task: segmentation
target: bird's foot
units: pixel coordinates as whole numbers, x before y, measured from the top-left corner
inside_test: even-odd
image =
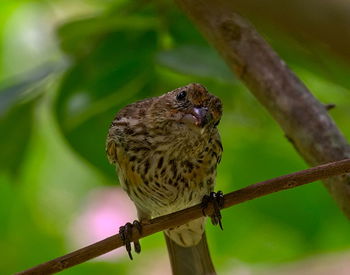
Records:
[[[120,237],[124,244],[128,253],[129,257],[131,260],[133,259],[131,251],[131,241],[133,228],[135,227],[141,235],[142,227],[142,226],[140,222],[136,220],[131,224],[129,222],[119,228],[119,233]],[[134,245],[134,249],[136,253],[140,253],[141,252],[141,248],[139,240],[135,240],[133,241]]]
[[[212,203],[214,210],[213,214],[211,216],[210,214],[211,221],[213,225],[219,225],[222,231],[223,229],[221,220],[222,218],[220,210],[223,207],[224,203],[224,198],[222,190],[217,192],[211,192],[210,195],[205,195],[202,200],[202,212],[204,216],[207,216],[205,212],[206,208],[208,207],[209,203]]]

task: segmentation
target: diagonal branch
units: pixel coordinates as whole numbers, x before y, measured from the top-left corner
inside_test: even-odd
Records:
[[[350,147],[344,137],[328,114],[326,108],[309,91],[306,87],[290,70],[267,43],[247,21],[235,12],[235,1],[221,0],[175,0],[203,33],[211,44],[216,47],[232,70],[242,81],[279,124],[288,139],[303,158],[312,166],[350,157]],[[350,177],[326,179],[325,185],[346,215],[350,219]]]
[[[350,172],[350,159],[347,159],[326,164],[279,177],[251,185],[233,192],[229,193],[224,196],[225,203],[223,208],[227,208],[240,203],[267,195],[272,193],[289,189],[318,180],[346,174]],[[17,275],[48,274],[56,273],[68,268],[79,264],[123,246],[119,233],[103,240],[60,257],[39,265],[27,270],[17,273]],[[148,223],[143,225],[141,236],[136,229],[132,232],[133,240],[137,238],[142,238],[171,227],[179,226],[202,216],[202,209],[200,204],[168,215],[153,219]],[[207,213],[212,213],[213,209],[210,204],[206,210]]]

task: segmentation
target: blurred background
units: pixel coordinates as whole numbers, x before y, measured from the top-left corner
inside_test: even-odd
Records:
[[[224,150],[222,161],[218,169],[217,190],[228,192],[259,181],[307,168],[275,122],[228,69],[222,60],[173,2],[165,0],[149,1],[105,0],[35,0],[0,0],[0,274],[10,274],[62,255],[116,233],[121,225],[136,218],[134,207],[120,187],[113,167],[109,164],[105,155],[105,140],[109,125],[117,111],[125,105],[137,100],[158,95],[191,82],[200,82],[224,101],[224,114],[220,127]],[[208,224],[207,231],[212,256],[219,274],[350,274],[350,224],[337,207],[320,182],[309,185],[267,196],[223,211],[224,232]],[[262,1],[233,1],[238,11],[247,17],[321,102],[337,104],[330,113],[345,136],[350,137],[350,50],[350,2],[341,0],[315,1]],[[143,253],[130,262],[123,248],[65,271],[61,274],[169,274],[170,270],[163,235],[159,233],[142,240]]]

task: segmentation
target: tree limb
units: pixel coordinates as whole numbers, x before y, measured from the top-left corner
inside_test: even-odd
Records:
[[[253,94],[270,113],[284,131],[286,136],[301,156],[312,166],[350,157],[350,147],[344,137],[328,114],[326,108],[313,96],[299,79],[295,76],[267,43],[246,20],[233,11],[234,2],[225,0],[175,0],[183,9],[199,28],[211,43],[216,47],[235,74],[240,78]],[[350,176],[326,179],[325,185],[345,214],[350,218]]]
[[[251,185],[236,191],[229,193],[224,196],[224,209],[237,204],[276,192],[286,190],[318,180],[350,173],[350,159],[346,159],[339,161],[326,164],[279,177]],[[123,246],[119,233],[103,240],[60,257],[39,265],[27,270],[17,273],[17,275],[49,274],[56,273],[68,268],[79,264]],[[137,230],[133,230],[133,239],[142,238],[171,227],[179,226],[202,216],[202,206],[199,204],[192,207],[173,213],[150,220],[148,224],[143,224],[142,231],[140,235]],[[205,212],[208,214],[213,212],[212,205],[209,205]]]
[[[350,63],[350,32],[347,31],[350,24],[350,19],[349,15],[350,5],[349,1],[335,0],[336,1],[302,0],[285,1],[273,0],[250,1],[244,0],[236,0],[232,1],[224,1],[239,13],[252,20],[256,25],[258,29],[267,31],[272,26],[279,31],[300,42],[306,49],[319,51],[321,49],[334,54],[344,62]],[[317,5],[317,14],[315,17],[315,8]],[[326,66],[322,62],[317,64]],[[338,78],[334,77],[335,81]],[[317,62],[317,59],[313,61]]]

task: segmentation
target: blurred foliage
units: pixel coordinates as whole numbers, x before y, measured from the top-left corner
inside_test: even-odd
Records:
[[[225,152],[218,173],[218,188],[228,192],[252,183],[305,168],[305,164],[284,137],[282,131],[240,82],[236,80],[220,57],[206,42],[191,23],[170,1],[149,2],[80,0],[24,1],[1,1],[0,34],[0,202],[0,241],[1,253],[0,274],[12,273],[63,254],[76,247],[70,243],[69,229],[73,221],[82,214],[86,197],[92,190],[117,183],[115,172],[105,157],[104,144],[109,124],[117,111],[125,105],[139,99],[158,95],[190,82],[200,82],[224,101],[224,115],[220,127]],[[224,233],[208,225],[208,236],[214,260],[219,271],[231,266],[235,259],[249,266],[268,265],[300,259],[317,254],[350,249],[348,234],[350,225],[319,182],[252,201],[224,211]],[[350,136],[348,124],[350,114],[349,79],[347,66],[321,49],[314,55],[287,35],[275,30],[263,34],[299,76],[322,102],[337,104],[331,114],[346,136]],[[113,262],[93,261],[63,272],[67,274],[134,274],[140,264],[166,252],[160,233],[143,240],[143,253],[131,265],[126,257]],[[337,77],[326,76],[330,67]],[[317,62],[322,54],[322,65]]]

